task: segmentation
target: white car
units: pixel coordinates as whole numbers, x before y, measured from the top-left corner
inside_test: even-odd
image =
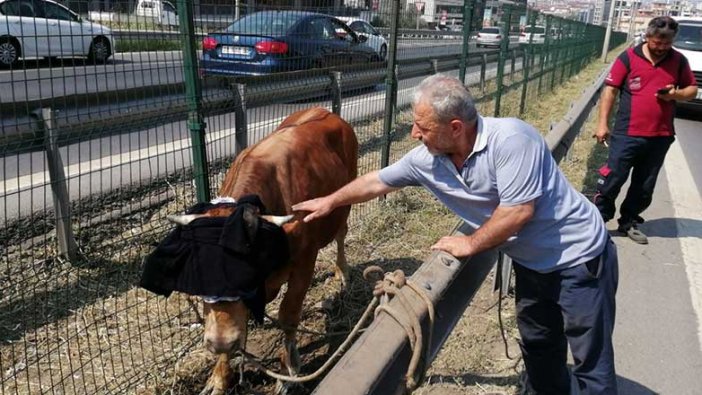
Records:
[[[518,40],[519,44],[529,44],[530,42],[533,44],[542,44],[545,42],[546,30],[544,26],[534,25],[536,26],[526,26],[523,32],[520,33]]]
[[[81,19],[78,15],[62,5],[50,0],[0,0],[0,66],[8,67],[15,65],[20,58],[87,57],[92,61],[101,63],[106,61],[114,52],[114,41],[111,31],[104,26]]]
[[[478,48],[482,47],[486,47],[490,46],[499,47],[503,38],[504,34],[501,27],[485,27],[478,31],[476,38],[476,45]]]
[[[365,44],[372,48],[377,52],[381,59],[385,60],[387,56],[388,45],[386,40],[379,31],[365,20],[353,17],[335,17],[348,25],[347,26],[351,29],[358,35],[368,38]]]
[[[698,110],[702,110],[702,18],[686,18],[680,17],[677,21],[679,25],[679,31],[673,43],[673,47],[684,55],[687,59],[697,81],[698,91],[696,99],[684,102],[677,102],[677,106]]]

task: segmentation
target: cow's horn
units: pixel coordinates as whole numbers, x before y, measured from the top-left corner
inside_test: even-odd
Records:
[[[203,217],[203,215],[199,214],[189,214],[187,215],[169,215],[168,214],[167,219],[172,222],[181,225],[187,225],[194,220]]]
[[[281,226],[286,223],[290,221],[294,216],[294,215],[281,216],[263,215],[261,217],[266,220],[273,223],[278,226]]]

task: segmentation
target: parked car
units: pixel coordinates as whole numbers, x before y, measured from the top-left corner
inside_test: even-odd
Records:
[[[86,57],[95,62],[104,62],[114,53],[114,41],[111,31],[102,25],[82,20],[78,15],[62,5],[50,0],[0,0],[0,66],[14,66],[20,58]]]
[[[380,58],[384,60],[387,56],[388,45],[386,40],[379,31],[365,20],[353,17],[338,17],[336,18],[346,23],[349,28],[355,32],[360,37],[366,37],[367,39],[366,44],[375,50],[378,54]]]
[[[687,59],[697,81],[698,87],[698,91],[696,99],[683,102],[677,102],[676,106],[686,108],[698,111],[702,111],[702,18],[684,18],[682,17],[677,19],[679,26],[679,31],[673,43],[673,47],[684,55]]]
[[[158,24],[170,26],[178,26],[179,24],[178,16],[176,8],[171,2],[162,0],[139,0],[135,10],[135,15],[138,17],[153,18]]]
[[[234,22],[222,32],[208,34],[202,41],[203,55],[201,66],[201,74],[240,75],[265,75],[278,72],[291,71],[319,67],[327,67],[382,61],[378,53],[365,43],[368,38],[356,35],[345,23],[331,16],[309,12],[284,10],[286,11],[264,11],[250,14]]]
[[[536,26],[526,26],[523,32],[520,33],[518,40],[519,44],[542,44],[545,42],[546,30],[544,26],[534,25]]]
[[[485,27],[478,31],[476,38],[476,45],[478,48],[482,47],[486,47],[490,46],[499,47],[504,35],[503,31],[501,27]]]

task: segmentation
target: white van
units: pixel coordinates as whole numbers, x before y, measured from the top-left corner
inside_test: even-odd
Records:
[[[162,0],[139,0],[136,7],[135,14],[138,17],[152,18],[162,25],[173,26],[178,26],[179,24],[177,11],[175,7],[171,2]]]
[[[697,98],[686,102],[678,102],[679,107],[693,108],[702,112],[702,18],[686,18],[682,17],[676,20],[679,24],[679,31],[673,43],[674,48],[683,54],[688,60],[697,81],[698,88]]]

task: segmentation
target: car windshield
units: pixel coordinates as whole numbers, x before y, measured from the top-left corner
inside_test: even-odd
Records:
[[[499,34],[499,29],[495,28],[488,28],[480,30],[480,33],[497,34]]]
[[[702,23],[696,24],[681,24],[679,26],[679,31],[673,43],[674,46],[681,49],[696,51],[702,51]]]
[[[528,33],[544,34],[545,32],[545,28],[536,26],[534,27],[529,26],[525,28],[525,32]]]
[[[289,30],[302,16],[297,13],[267,13],[257,13],[245,16],[236,21],[225,29],[227,33],[251,34],[262,35],[269,35],[273,36],[286,34]]]

